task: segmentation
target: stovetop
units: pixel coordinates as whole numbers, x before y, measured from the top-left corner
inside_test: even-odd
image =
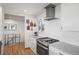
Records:
[[[51,39],[49,40],[44,41],[47,42],[50,44],[56,42],[60,41],[59,40]]]
[[[48,45],[59,41],[59,40],[47,37],[42,37],[44,38],[38,38],[38,40],[41,44]]]

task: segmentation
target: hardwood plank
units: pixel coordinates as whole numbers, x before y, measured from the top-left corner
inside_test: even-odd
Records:
[[[4,51],[4,55],[32,55],[33,54],[31,49],[29,48],[25,48],[25,47],[24,43],[19,43],[21,44],[17,43],[13,45],[8,45],[3,48],[5,48]]]

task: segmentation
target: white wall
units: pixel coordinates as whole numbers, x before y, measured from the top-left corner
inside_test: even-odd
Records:
[[[78,27],[79,23],[79,3],[65,3],[67,4],[62,4],[61,7],[61,16],[62,24],[64,28],[64,30],[65,30],[68,31],[66,30],[70,31],[68,30],[73,31],[79,31],[79,25]]]
[[[57,38],[58,39],[61,33],[61,26],[60,21],[48,21],[50,22],[46,21],[45,22],[44,24],[45,30],[40,33],[39,35],[41,36],[45,36],[53,38]]]
[[[58,38],[59,35],[60,37],[61,30],[61,26],[60,13],[61,12],[60,8],[61,10],[60,5],[57,5],[55,9],[55,17],[57,17],[59,19],[57,20],[45,21],[44,19],[46,16],[45,17],[46,13],[45,12],[42,14],[38,16],[37,15],[38,20],[43,19],[45,30],[44,31],[39,33],[40,36],[48,36],[54,38]]]
[[[0,5],[0,41],[2,41],[2,45],[1,54],[3,54],[4,50],[4,43],[3,36],[4,32],[3,27],[4,16],[4,12],[2,7]]]
[[[78,27],[79,23],[79,3],[67,3],[65,4],[61,4],[61,22],[63,29],[61,36],[61,40],[68,43],[75,44],[73,45],[78,45],[79,47],[79,25]]]
[[[72,3],[74,4],[70,3],[70,4],[65,3],[65,5],[63,2],[63,4],[56,6],[56,15],[55,16],[59,18],[58,21],[52,20],[53,21],[48,21],[48,22],[44,20],[45,22],[45,31],[43,32],[38,33],[42,36],[47,36],[53,38],[55,38],[61,41],[76,45],[78,45],[79,47],[79,25],[78,27],[79,23],[79,4],[75,3],[77,4]],[[43,15],[42,17],[38,16],[38,20],[39,18],[43,18]],[[45,15],[44,12],[43,14]]]
[[[29,47],[29,40],[31,37],[32,35],[33,37],[34,32],[37,31],[38,31],[38,24],[37,20],[35,16],[27,15],[25,17],[25,43],[26,41],[25,46],[26,48]],[[28,30],[27,31],[27,27],[26,20],[29,19],[35,22],[36,23],[36,27],[32,30],[34,31]]]
[[[9,30],[4,31],[6,35],[7,34],[12,34],[17,33],[15,34],[20,34],[21,38],[21,40],[22,42],[25,38],[25,24],[24,20],[17,20],[9,19],[5,19],[4,24],[16,24],[17,26],[16,30],[12,31],[12,30],[7,31]]]
[[[2,40],[3,28],[3,10],[1,6],[0,7],[0,42]]]

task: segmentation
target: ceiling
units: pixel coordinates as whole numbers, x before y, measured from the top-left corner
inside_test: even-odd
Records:
[[[43,8],[49,4],[50,3],[0,3],[0,4],[3,8],[4,9],[4,13],[13,14],[24,15],[28,14],[29,15],[38,15],[46,10]]]

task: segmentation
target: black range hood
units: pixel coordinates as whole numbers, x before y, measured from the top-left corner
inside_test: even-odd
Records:
[[[57,19],[55,16],[55,8],[56,6],[51,3],[45,7],[46,11],[46,15],[45,20],[49,20],[47,21]]]

